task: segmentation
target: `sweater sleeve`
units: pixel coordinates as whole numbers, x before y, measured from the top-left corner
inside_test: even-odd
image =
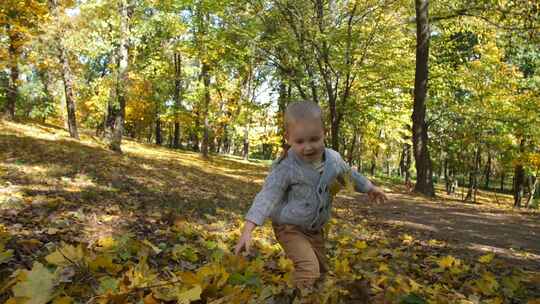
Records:
[[[364,193],[368,192],[373,188],[373,184],[365,177],[353,169],[351,169],[352,177],[354,184],[355,191]]]
[[[260,226],[269,216],[274,207],[282,200],[290,183],[290,171],[287,166],[280,164],[275,166],[265,180],[262,190],[257,194],[245,218],[246,219]]]
[[[373,186],[373,185],[368,179],[358,172],[350,167],[342,158],[343,157],[339,156],[339,162],[340,160],[342,166],[347,174],[352,180],[355,192],[359,192],[366,193],[372,190]]]

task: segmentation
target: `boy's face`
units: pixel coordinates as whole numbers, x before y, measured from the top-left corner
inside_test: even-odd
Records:
[[[292,150],[302,159],[307,162],[313,162],[321,159],[324,151],[324,130],[321,121],[317,119],[305,119],[301,120],[297,120],[289,124],[286,132],[285,137]]]

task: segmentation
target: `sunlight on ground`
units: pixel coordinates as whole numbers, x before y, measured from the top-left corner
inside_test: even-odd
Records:
[[[248,298],[260,304],[268,297],[285,293],[290,289],[292,265],[276,242],[269,222],[255,231],[252,254],[244,258],[233,257],[231,252],[239,235],[245,212],[266,176],[269,162],[250,162],[234,156],[212,156],[207,160],[196,153],[140,143],[127,139],[123,141],[123,155],[110,152],[101,140],[81,130],[82,141],[69,139],[65,130],[54,126],[0,122],[2,146],[0,150],[0,262],[8,271],[0,272],[0,281],[5,281],[17,269],[38,270],[35,261],[75,275],[58,284],[71,299],[91,300],[91,296],[134,302],[163,300],[163,290],[143,287],[170,282],[175,275],[184,278],[185,282],[175,288],[183,293],[198,287],[205,301],[219,303],[246,303]],[[359,282],[366,284],[372,304],[397,302],[405,295],[418,294],[434,303],[473,303],[477,299],[499,303],[497,299],[525,299],[539,293],[526,273],[507,265],[503,257],[518,257],[526,261],[540,258],[525,248],[508,249],[472,241],[465,252],[449,240],[432,238],[433,233],[448,232],[446,226],[460,229],[458,219],[475,226],[506,218],[494,211],[501,210],[489,193],[480,192],[480,204],[464,204],[455,197],[440,196],[437,200],[407,193],[399,186],[385,183],[391,202],[385,207],[367,208],[366,195],[343,192],[336,197],[334,217],[325,229],[329,237],[327,247],[331,272],[318,297],[347,303],[358,289]],[[504,212],[522,217],[522,226],[532,231],[536,228],[533,219],[504,207]],[[7,300],[13,287],[24,282],[24,276],[8,281],[0,300]],[[70,266],[62,257],[65,252],[73,259],[88,266],[85,271]],[[107,283],[127,291],[122,296],[112,291],[97,294],[107,288]],[[497,194],[497,199],[508,206],[509,197]],[[474,214],[461,210],[462,206],[475,209]],[[496,263],[490,263],[492,256],[480,256],[494,252]],[[402,218],[407,211],[416,217]],[[88,278],[90,282],[83,284],[75,283]],[[442,213],[456,218],[442,218]]]

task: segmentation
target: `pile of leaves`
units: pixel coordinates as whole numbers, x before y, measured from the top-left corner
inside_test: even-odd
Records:
[[[247,257],[232,255],[230,251],[237,236],[237,231],[212,232],[216,225],[209,222],[179,220],[168,228],[155,230],[151,240],[128,235],[101,238],[94,244],[47,243],[43,247],[46,254],[35,259],[29,269],[20,268],[10,274],[1,291],[9,296],[7,303],[67,303],[81,302],[116,303],[135,302],[154,303],[173,301],[180,303],[273,303],[290,294],[292,263],[284,257],[278,245],[268,241],[269,228],[262,229],[257,240],[255,253]],[[429,246],[438,246],[434,239],[427,245],[405,234],[398,240],[392,241],[375,237],[371,238],[362,224],[355,225],[334,220],[328,233],[330,238],[328,249],[330,253],[332,270],[316,295],[324,303],[353,302],[367,296],[371,303],[518,303],[537,303],[528,298],[540,281],[540,275],[512,268],[491,254],[481,256],[475,261],[464,261],[450,255],[437,256]],[[13,249],[4,248],[14,240],[4,228],[2,232],[1,263],[8,263],[13,256]],[[17,242],[18,246],[38,247],[30,242]]]
[[[292,264],[275,241],[269,224],[256,231],[253,251],[248,256],[234,256],[231,251],[238,238],[246,209],[258,189],[267,170],[264,166],[243,163],[238,160],[217,157],[212,160],[198,160],[191,154],[130,142],[123,157],[100,149],[99,143],[85,137],[84,145],[68,141],[38,141],[47,134],[27,127],[0,137],[3,159],[0,165],[0,301],[8,303],[164,303],[286,303],[292,294]],[[446,243],[436,240],[425,241],[405,232],[395,236],[374,224],[356,217],[335,217],[326,227],[330,271],[314,295],[307,295],[303,302],[310,303],[512,303],[538,304],[540,300],[540,274],[515,267],[493,254],[479,254],[471,258],[460,258],[449,253]],[[63,140],[58,131],[47,129]],[[212,167],[211,174],[200,168]],[[56,157],[53,165],[43,165]],[[256,177],[247,182],[245,176]],[[176,192],[178,188],[190,190]]]

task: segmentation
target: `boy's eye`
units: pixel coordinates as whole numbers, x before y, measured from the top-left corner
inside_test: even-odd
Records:
[[[309,139],[313,142],[315,142],[319,141],[320,138],[318,137],[313,137]]]
[[[296,140],[296,141],[297,144],[301,144],[305,141],[301,140]]]

